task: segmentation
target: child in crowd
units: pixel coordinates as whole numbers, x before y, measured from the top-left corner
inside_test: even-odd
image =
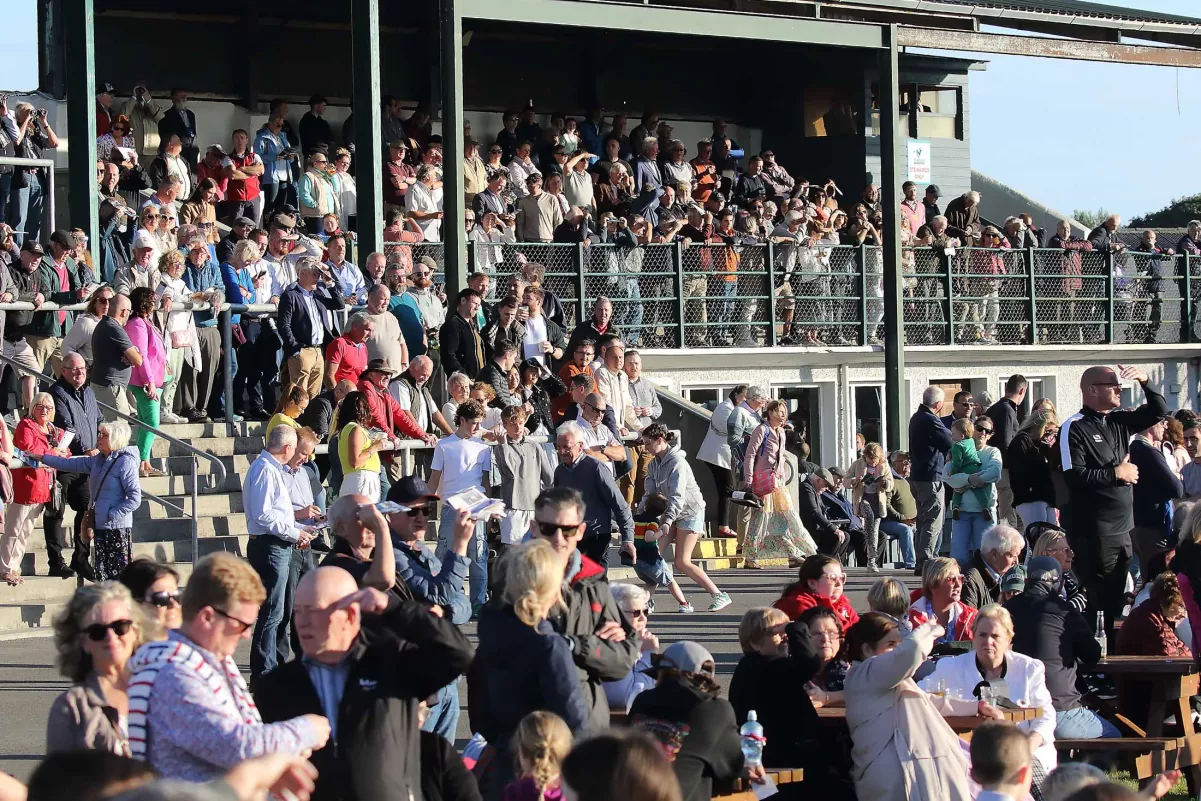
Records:
[[[679,605],[679,611],[685,613],[694,611],[674,577],[670,561],[664,558],[658,543],[660,534],[659,523],[668,506],[667,498],[658,492],[645,497],[641,512],[634,516],[636,559],[633,566],[637,576],[643,583],[650,596],[647,605],[649,614],[654,612],[653,595],[659,587],[666,587]]]
[[[971,475],[980,472],[982,463],[974,441],[975,428],[972,422],[965,417],[954,422],[951,428],[952,447],[950,453],[950,466],[946,474],[951,475],[962,473]],[[958,519],[963,496],[967,493],[973,493],[982,509],[989,509],[990,496],[986,487],[966,488],[963,493],[953,493],[952,502],[952,519]]]
[[[508,547],[521,542],[531,527],[534,517],[534,502],[542,487],[553,485],[553,467],[545,448],[527,438],[525,423],[527,415],[524,406],[510,406],[501,411],[501,420],[505,433],[492,448],[491,487],[499,489],[499,497],[506,506],[505,516],[500,520],[500,554]]]
[[[892,489],[893,483],[890,469],[886,463],[881,445],[875,441],[863,445],[861,457],[849,467],[850,483],[853,490],[853,500],[856,513],[864,519],[866,549],[869,572],[879,572],[880,555],[886,552],[887,536],[880,536],[880,521],[887,516],[887,495]]]
[[[521,778],[507,785],[503,792],[503,801],[558,801],[562,796],[561,785],[561,764],[571,750],[573,743],[571,731],[563,720],[553,713],[539,710],[526,715],[519,723],[514,736],[515,750],[520,768]]]
[[[907,613],[910,602],[908,592],[904,584],[895,578],[885,577],[879,579],[869,588],[867,599],[869,610],[889,615],[897,619],[902,625],[907,626]]]
[[[1009,723],[991,722],[983,724],[974,730],[970,744],[971,778],[981,786],[982,790],[977,797],[981,801],[1015,801],[1026,798],[1030,790],[1033,773],[1031,744],[1028,733]]]

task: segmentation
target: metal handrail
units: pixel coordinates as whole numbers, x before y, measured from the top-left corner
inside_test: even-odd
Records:
[[[217,492],[223,490],[227,476],[226,468],[219,457],[202,450],[136,418],[121,412],[114,408],[97,400],[97,406],[136,426],[146,429],[172,444],[182,448],[190,453],[191,474],[192,524],[192,562],[198,558],[198,500],[199,490],[198,483],[197,456],[202,457],[211,462],[216,468],[215,474],[216,478],[206,492]],[[34,377],[40,382],[52,385],[56,381],[51,377],[16,363],[11,358],[0,356],[0,364],[6,364],[18,371]],[[183,515],[189,515],[185,509],[157,495],[143,490],[141,495]],[[165,459],[181,458],[169,456]]]

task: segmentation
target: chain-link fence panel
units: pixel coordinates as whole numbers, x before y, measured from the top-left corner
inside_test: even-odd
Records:
[[[523,276],[526,283],[537,279],[544,293],[544,312],[552,319],[560,323],[569,335],[579,319],[578,275],[575,245],[540,243],[507,243],[502,245],[474,243],[474,270],[487,273],[492,277],[490,293],[496,300],[514,292],[513,278]]]
[[[1188,331],[1190,335],[1189,339],[1196,341],[1201,340],[1201,257],[1191,256],[1186,259],[1190,287],[1184,319],[1189,321]]]
[[[1145,252],[1128,252],[1115,257],[1113,273],[1114,295],[1113,344],[1132,344],[1177,343],[1181,341],[1182,323],[1181,312],[1182,272],[1185,268],[1183,257]]]
[[[965,248],[952,255],[952,303],[956,344],[1024,344],[1030,342],[1030,321],[1031,299],[1028,275],[1023,253],[1001,249]]]
[[[908,345],[948,345],[946,274],[947,265],[943,254],[933,248],[903,248],[902,253],[903,309],[905,340]]]
[[[676,272],[672,245],[649,245],[631,248],[608,244],[584,247],[584,284],[586,313],[600,296],[609,298],[613,305],[613,322],[629,346],[641,348],[679,348]]]
[[[770,342],[771,290],[768,278],[767,245],[736,246],[699,244],[681,250],[685,344],[691,347],[756,347]]]
[[[863,325],[863,279],[858,248],[847,246],[804,246],[785,245],[776,247],[777,295],[777,333],[781,345],[834,345],[859,344]],[[868,296],[870,300],[869,321],[883,321],[883,283],[878,249],[866,248],[864,255]]]
[[[1040,249],[1034,251],[1034,273],[1038,338],[1039,344],[1101,344],[1105,342],[1108,313],[1107,295],[1108,289],[1104,254],[1076,249]]]

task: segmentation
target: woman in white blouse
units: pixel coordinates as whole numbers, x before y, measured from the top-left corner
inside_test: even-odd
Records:
[[[357,230],[352,221],[357,215],[357,188],[354,176],[349,173],[351,162],[350,152],[344,148],[338,148],[335,152],[334,160],[335,172],[333,177],[334,189],[339,198],[339,220],[340,230],[344,232]]]
[[[167,362],[172,378],[162,388],[160,421],[172,424],[187,423],[187,419],[173,413],[171,404],[178,389],[183,364],[201,365],[201,356],[193,313],[177,306],[191,300],[191,294],[182,278],[185,267],[185,258],[179,250],[172,250],[165,254],[159,262],[160,282],[155,293],[160,302],[169,296],[171,305],[162,305],[167,317],[163,337],[167,350]]]
[[[738,486],[731,451],[728,442],[727,423],[734,410],[745,399],[747,385],[739,385],[732,389],[728,398],[717,405],[712,413],[709,426],[696,458],[708,466],[717,487],[717,536],[731,538],[737,536],[728,524],[729,496]]]
[[[922,688],[928,691],[945,689],[948,696],[968,699],[979,696],[982,683],[991,682],[999,693],[1020,706],[1041,709],[1042,716],[1017,724],[1030,735],[1032,751],[1035,758],[1034,785],[1039,785],[1046,774],[1056,767],[1057,757],[1054,741],[1056,715],[1045,679],[1045,668],[1041,661],[1013,651],[1011,646],[1014,630],[1010,612],[1000,605],[990,604],[979,610],[974,625],[973,650],[954,657],[945,657],[938,660],[934,671],[921,682]]]

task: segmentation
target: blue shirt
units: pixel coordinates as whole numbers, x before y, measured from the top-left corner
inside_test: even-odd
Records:
[[[426,353],[427,349],[425,342],[425,329],[421,312],[415,301],[407,291],[399,295],[393,295],[389,302],[389,309],[399,322],[404,340],[409,352],[410,359]]]
[[[285,469],[272,454],[264,450],[248,469],[242,487],[244,511],[247,521],[247,532],[252,536],[271,535],[291,544],[299,539],[299,528],[294,517],[294,511],[285,476]]]
[[[224,291],[224,285],[219,268],[213,259],[209,258],[198,268],[188,260],[182,278],[190,292],[206,292],[210,290]],[[194,311],[194,319],[197,327],[215,327],[217,323],[216,316],[212,310]]]
[[[314,347],[320,347],[322,343],[324,334],[324,326],[321,311],[315,299],[313,291],[307,290],[302,287],[298,286],[306,309],[309,315],[312,325],[312,340],[308,345]]]
[[[287,465],[281,465],[285,485],[294,511],[302,509],[313,504],[314,499],[310,475],[303,465],[294,469]],[[311,519],[302,520],[302,525],[312,525],[316,522]]]
[[[337,743],[338,711],[345,689],[351,665],[350,659],[346,659],[335,665],[328,665],[303,656],[302,662],[319,698],[323,712],[330,725],[330,740]]]
[[[453,624],[461,625],[470,619],[471,609],[465,593],[464,582],[468,574],[468,559],[448,549],[443,556],[439,568],[435,573],[435,555],[419,541],[406,543],[393,536],[393,540],[397,577],[403,580],[414,595],[426,601],[450,609]]]

